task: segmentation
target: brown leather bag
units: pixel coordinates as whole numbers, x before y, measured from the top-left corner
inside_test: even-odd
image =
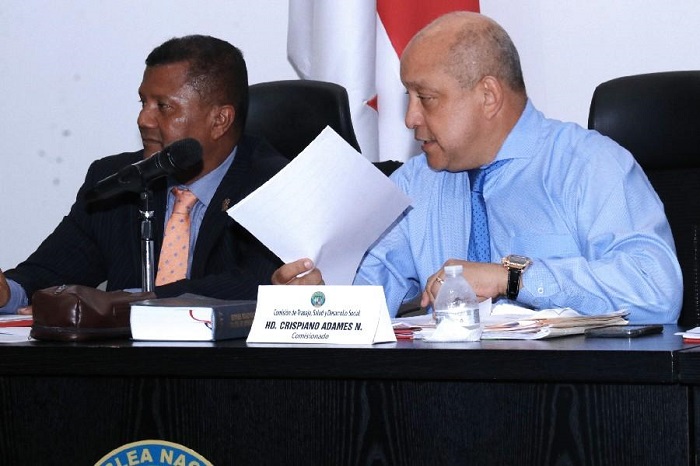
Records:
[[[124,291],[112,291],[108,292],[81,285],[62,285],[39,290],[32,295],[32,303],[33,323],[30,336],[38,340],[63,341],[79,341],[124,338],[130,338],[130,303],[136,301],[155,297],[153,293],[131,293]]]

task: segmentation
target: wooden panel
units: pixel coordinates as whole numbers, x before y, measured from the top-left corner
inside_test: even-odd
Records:
[[[302,464],[337,465],[378,464],[523,464],[629,465],[689,464],[688,390],[678,385],[633,385],[449,382],[366,380],[319,380],[123,377],[47,377],[17,376],[0,378],[0,464],[91,464],[114,448],[133,441],[154,438],[181,443],[205,456],[216,465]]]

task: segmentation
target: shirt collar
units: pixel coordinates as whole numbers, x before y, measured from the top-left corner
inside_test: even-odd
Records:
[[[517,122],[506,138],[501,148],[497,154],[495,160],[500,160],[520,158],[530,158],[535,151],[540,135],[538,129],[541,125],[544,118],[541,112],[537,110],[528,98],[525,108]]]
[[[235,157],[237,150],[237,145],[225,160],[218,167],[199,179],[186,186],[197,198],[200,203],[207,207],[211,201],[225,175],[231,166]],[[169,182],[169,186],[175,186],[177,185],[172,178]]]

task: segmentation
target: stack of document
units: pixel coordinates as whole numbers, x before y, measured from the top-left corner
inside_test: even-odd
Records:
[[[572,335],[583,334],[586,329],[600,327],[629,324],[625,317],[629,311],[619,311],[606,314],[589,316],[581,314],[570,308],[561,308],[557,309],[549,309],[538,311],[530,311],[530,315],[525,315],[514,319],[485,325],[481,336],[482,340],[487,339],[510,339],[527,340],[551,338]]]
[[[546,309],[537,311],[510,304],[496,304],[489,313],[485,306],[480,306],[482,332],[480,340],[528,340],[552,338],[570,335],[583,334],[586,329],[590,328],[629,324],[625,317],[629,311],[619,311],[601,315],[587,316],[569,308]],[[435,323],[430,314],[406,318],[398,318],[393,320],[394,331],[399,339],[422,339],[430,341],[435,328]]]
[[[425,333],[432,333],[436,327],[436,323],[432,316],[433,315],[422,315],[416,316],[392,319],[392,327],[397,340],[406,340],[421,339]]]
[[[674,334],[682,336],[684,343],[700,343],[700,327],[695,327],[691,329],[681,332]]]
[[[26,315],[2,315],[0,318],[0,343],[12,343],[21,342],[29,340],[29,335],[33,321],[32,316]]]
[[[20,315],[12,314],[10,315],[0,315],[0,328],[15,327],[31,327],[33,323],[33,317],[30,315]]]

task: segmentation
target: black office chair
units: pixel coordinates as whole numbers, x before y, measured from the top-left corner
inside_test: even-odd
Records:
[[[334,83],[310,80],[283,80],[254,84],[249,87],[250,98],[245,133],[264,138],[286,157],[291,160],[299,154],[326,126],[330,126],[353,147],[361,153],[352,123],[347,92],[344,87]],[[387,161],[374,163],[380,170],[388,175],[401,165],[400,161]]]
[[[588,126],[613,139],[631,152],[642,167],[662,200],[674,237],[679,261],[683,274],[684,291],[683,304],[679,324],[686,326],[700,326],[700,288],[699,241],[698,226],[700,222],[700,71],[678,71],[646,74],[618,78],[601,84],[595,89],[590,108]]]

